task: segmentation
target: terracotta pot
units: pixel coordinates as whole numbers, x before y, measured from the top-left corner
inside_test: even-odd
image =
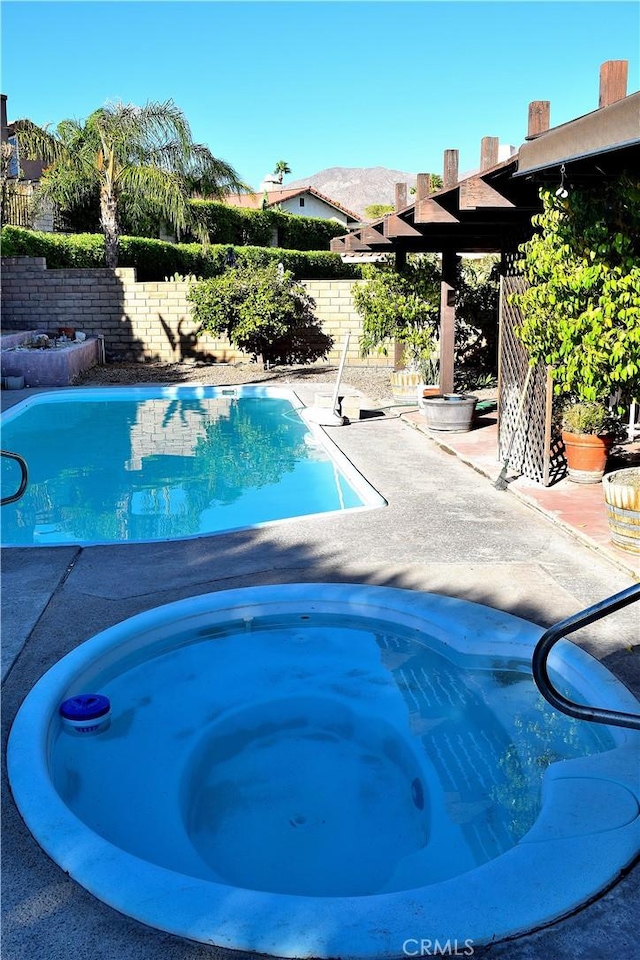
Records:
[[[603,478],[603,490],[607,511],[611,540],[615,545],[640,556],[640,466],[614,471]]]
[[[612,438],[607,436],[599,436],[591,434],[578,434],[562,431],[562,435],[567,463],[569,479],[574,482],[583,483],[597,483],[601,481],[604,474],[609,453],[613,444]]]
[[[427,385],[423,386],[421,396],[424,397],[436,396],[440,394],[440,389],[438,385]]]

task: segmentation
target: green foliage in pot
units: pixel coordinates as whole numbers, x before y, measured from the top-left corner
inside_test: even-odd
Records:
[[[533,363],[542,363],[552,367],[557,394],[574,394],[580,400],[597,401],[616,394],[621,407],[640,394],[640,186],[636,177],[622,176],[613,181],[600,182],[594,187],[571,188],[566,199],[557,198],[552,188],[542,190],[543,212],[535,217],[536,235],[520,248],[524,255],[521,266],[530,286],[522,293],[512,295],[511,301],[520,307],[524,319],[517,332]]]
[[[396,271],[393,265],[387,263],[363,268],[364,284],[354,286],[353,293],[354,304],[363,319],[363,332],[360,339],[360,352],[364,358],[375,350],[386,355],[392,340],[404,344],[406,361],[415,369],[419,369],[421,364],[430,363],[437,354],[437,336],[440,305],[440,271],[434,257],[417,257],[409,260],[402,272]]]
[[[597,402],[579,401],[566,404],[562,411],[562,429],[573,434],[603,435],[607,430],[610,419],[609,410],[602,404]]]
[[[198,283],[191,287],[187,297],[193,304],[192,314],[201,331],[207,331],[216,336],[225,335],[234,346],[251,355],[255,361],[260,356],[266,366],[277,364],[309,363],[326,356],[333,345],[333,338],[323,333],[314,312],[315,303],[305,290],[282,265],[273,262],[261,267],[240,266],[229,269],[220,276]]]

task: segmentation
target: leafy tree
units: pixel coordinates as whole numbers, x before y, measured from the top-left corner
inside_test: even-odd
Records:
[[[105,238],[105,260],[108,267],[117,267],[121,216],[126,216],[130,224],[147,223],[150,217],[163,220],[180,232],[189,227],[206,243],[206,226],[198,220],[198,207],[188,202],[195,188],[205,196],[219,198],[230,191],[245,189],[232,166],[215,158],[207,147],[193,142],[188,123],[180,109],[170,100],[163,103],[150,102],[141,107],[124,103],[107,104],[93,112],[85,121],[63,120],[52,133],[26,120],[16,122],[19,142],[26,155],[37,156],[49,164],[43,175],[38,193],[63,209],[90,206],[98,196],[100,207],[100,225]]]
[[[377,204],[371,204],[364,208],[364,212],[365,218],[371,220],[379,219],[388,213],[392,213],[394,210],[394,206],[390,204],[383,204],[379,203]]]
[[[326,356],[333,345],[333,338],[323,333],[313,311],[316,304],[306,291],[282,265],[272,262],[263,266],[237,266],[212,279],[200,282],[190,289],[188,299],[194,304],[192,314],[201,331],[207,330],[217,336],[225,335],[233,345],[244,352],[251,354],[254,362],[260,355],[266,367],[276,364],[309,363]]]
[[[500,282],[498,257],[491,255],[477,259],[462,259],[459,270],[456,298],[456,326],[455,343],[457,364],[464,373],[465,382],[469,382],[470,378],[494,379],[497,375],[498,357],[498,322]]]
[[[363,318],[363,331],[360,341],[360,350],[363,357],[375,350],[386,354],[390,341],[397,341],[405,346],[410,362],[425,367],[436,359],[440,306],[440,270],[434,258],[425,256],[409,259],[403,272],[398,272],[392,264],[371,265],[361,268],[366,282],[353,288],[354,305]]]
[[[553,368],[556,393],[587,401],[603,401],[616,394],[622,406],[640,395],[640,185],[636,177],[623,176],[596,186],[572,189],[567,198],[558,198],[552,190],[542,189],[543,212],[535,217],[536,234],[520,248],[524,256],[521,265],[530,286],[522,293],[511,297],[520,308],[524,319],[516,332],[529,353],[531,363],[543,363]]]
[[[281,160],[276,163],[274,170],[274,174],[278,175],[279,181],[281,185],[283,181],[283,175],[289,174],[292,172],[289,166],[286,161]]]

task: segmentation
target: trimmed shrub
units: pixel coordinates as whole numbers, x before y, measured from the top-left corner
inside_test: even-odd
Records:
[[[217,336],[226,335],[231,343],[244,352],[251,354],[254,360],[261,357],[266,367],[272,364],[310,363],[321,357],[325,358],[333,345],[333,338],[323,333],[320,323],[314,314],[315,302],[289,272],[274,262],[259,267],[244,265],[227,270],[221,276],[192,284],[187,297],[194,305],[192,314],[201,331],[206,330]]]
[[[35,231],[13,226],[3,226],[2,231],[2,257],[44,257],[49,268],[86,268],[105,267],[103,234],[89,234],[69,235]]]
[[[123,267],[135,267],[139,281],[161,281],[175,274],[194,275],[204,278],[217,276],[226,269],[231,250],[238,265],[263,266],[272,262],[280,263],[298,279],[353,279],[362,276],[358,265],[344,264],[339,255],[328,251],[313,251],[305,252],[271,247],[215,245],[205,251],[200,244],[174,244],[158,240],[135,237],[121,237],[119,265]],[[2,256],[44,257],[50,269],[104,267],[104,241],[101,234],[78,234],[70,235],[39,232],[6,225],[2,230]]]

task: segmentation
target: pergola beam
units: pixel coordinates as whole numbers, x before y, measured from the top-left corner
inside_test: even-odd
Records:
[[[383,225],[384,232],[384,236],[388,238],[405,237],[421,237],[422,235],[419,231],[395,214],[390,214],[385,217]]]
[[[487,183],[482,177],[478,176],[461,181],[459,192],[459,211],[467,211],[482,208],[498,209],[505,208],[514,208],[515,204],[510,200]]]
[[[392,242],[389,238],[385,237],[376,226],[366,225],[359,232],[362,241],[370,245],[376,245],[391,246]]]
[[[426,198],[417,201],[415,205],[414,223],[419,224],[436,223],[440,224],[447,223],[455,224],[460,222],[458,218],[443,207],[434,198]]]

